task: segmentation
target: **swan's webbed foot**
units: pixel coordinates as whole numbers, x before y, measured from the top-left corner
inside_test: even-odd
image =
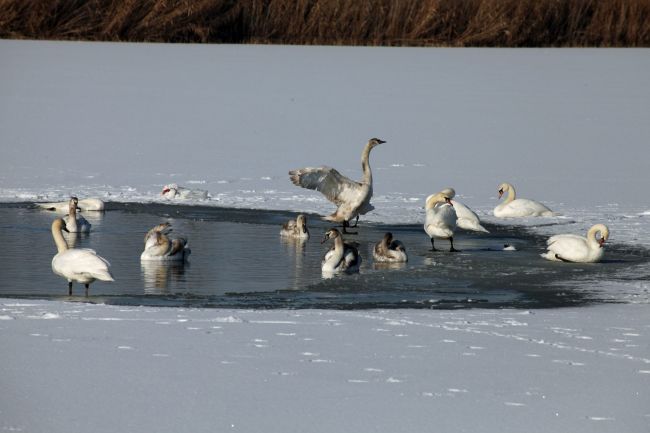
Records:
[[[359,216],[357,214],[356,218],[355,223],[354,225],[349,225],[349,221],[348,223],[348,226],[351,228],[356,228],[358,225]]]

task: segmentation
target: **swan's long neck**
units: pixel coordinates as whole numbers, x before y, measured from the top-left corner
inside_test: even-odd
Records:
[[[52,235],[59,254],[67,250],[68,248],[67,242],[65,240],[62,233],[61,222],[56,220],[52,225],[51,232],[52,230]]]
[[[601,233],[601,237],[605,237],[608,233],[607,227],[602,224],[596,224],[590,228],[587,234],[587,239],[589,243],[596,246],[600,246],[599,240],[596,238],[597,233]]]
[[[514,200],[515,200],[516,196],[515,188],[512,185],[508,184],[507,185],[507,189],[508,195],[506,199],[503,201],[506,203],[508,203]]]
[[[369,162],[369,156],[371,148],[370,144],[367,144],[364,149],[361,156],[361,161],[362,165],[363,175],[362,183],[370,185],[372,184],[372,174]]]
[[[76,204],[73,202],[71,202],[69,206],[69,213],[70,219],[75,220],[76,220],[76,211],[77,213]]]

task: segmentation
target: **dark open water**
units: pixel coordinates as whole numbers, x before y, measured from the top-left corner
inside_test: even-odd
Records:
[[[93,249],[111,262],[115,283],[96,282],[92,284],[89,299],[83,297],[83,286],[75,283],[73,299],[114,304],[206,307],[359,309],[366,308],[500,308],[504,307],[535,308],[584,305],[592,303],[625,300],[625,294],[612,291],[610,282],[646,281],[650,276],[650,254],[648,250],[621,245],[608,245],[605,262],[598,264],[579,265],[548,262],[540,257],[545,240],[526,229],[514,226],[488,226],[490,235],[458,232],[455,244],[461,253],[431,252],[429,240],[420,225],[389,225],[361,223],[358,236],[348,237],[361,243],[363,262],[360,274],[322,279],[319,262],[329,245],[320,245],[323,233],[330,226],[313,215],[307,216],[312,238],[304,243],[282,240],[279,235],[280,225],[296,214],[285,212],[174,205],[110,203],[107,212],[83,214],[94,225],[91,234],[76,236],[76,246]],[[50,232],[50,224],[57,215],[23,204],[0,204],[0,297],[67,299],[67,281],[51,272],[51,261],[56,251]],[[139,257],[143,247],[143,237],[147,230],[162,221],[172,221],[174,232],[188,237],[192,252],[187,264],[141,264]],[[408,264],[391,268],[372,263],[372,246],[389,230],[406,245],[409,256]],[[503,251],[503,244],[513,244],[518,251]],[[437,248],[448,248],[448,242],[437,241]]]

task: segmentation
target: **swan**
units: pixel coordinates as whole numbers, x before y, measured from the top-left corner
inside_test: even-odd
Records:
[[[554,235],[547,240],[547,247],[548,251],[540,255],[548,260],[557,261],[587,263],[592,263],[600,261],[604,254],[604,245],[609,236],[609,228],[603,224],[596,224],[589,229],[586,237],[570,234],[566,234]],[[600,233],[600,238],[596,238],[598,233]]]
[[[499,198],[508,191],[508,195],[504,202],[495,207],[493,212],[495,217],[505,218],[506,217],[550,216],[558,215],[542,204],[536,201],[527,199],[516,199],[516,195],[514,187],[508,183],[501,183],[498,188]]]
[[[371,138],[364,147],[361,158],[363,177],[359,183],[342,175],[334,168],[323,166],[315,168],[309,167],[289,171],[290,179],[295,185],[305,188],[319,191],[330,201],[334,203],[337,207],[336,211],[323,219],[342,224],[344,233],[348,233],[345,228],[350,227],[350,220],[356,217],[358,223],[358,217],[374,209],[370,202],[373,192],[372,174],[369,162],[370,151],[376,146],[386,142],[377,138]]]
[[[290,220],[282,226],[281,235],[284,236],[299,239],[309,239],[310,235],[307,227],[305,215],[299,214],[295,220]]]
[[[457,216],[457,227],[465,230],[488,233],[490,232],[483,227],[477,214],[464,204],[453,199],[456,194],[454,188],[444,188],[441,192],[450,198]]]
[[[334,239],[334,246],[327,251],[322,260],[321,268],[324,273],[331,273],[344,272],[349,273],[358,272],[362,259],[356,246],[349,243],[344,242],[342,235],[337,229],[333,228],[326,232],[321,244],[330,239]]]
[[[144,250],[141,255],[141,260],[170,261],[185,261],[189,256],[191,251],[187,245],[187,240],[183,238],[177,238],[171,239],[166,235],[172,231],[169,221],[156,226],[148,231],[145,237],[145,245]]]
[[[388,232],[384,235],[383,239],[375,244],[373,252],[373,257],[376,262],[407,262],[408,258],[405,247],[401,241],[393,239],[392,233]]]
[[[105,211],[105,203],[101,199],[95,198],[87,198],[79,200],[78,199],[77,208],[84,212],[89,211]],[[61,213],[65,213],[69,208],[69,201],[65,201],[63,202],[35,203],[39,207],[45,210],[55,211]]]
[[[81,215],[77,215],[78,203],[78,198],[73,196],[69,202],[69,214],[63,218],[66,225],[67,231],[71,233],[89,233],[92,225]]]
[[[432,251],[436,251],[434,244],[434,238],[443,239],[449,239],[450,243],[450,252],[457,252],[453,245],[453,236],[456,226],[457,216],[450,198],[442,192],[427,197],[425,204],[426,213],[424,229],[431,239]]]
[[[109,281],[115,281],[109,269],[110,263],[105,259],[98,255],[94,250],[90,249],[73,248],[69,249],[62,233],[63,230],[67,231],[66,224],[60,217],[53,221],[51,227],[52,235],[58,251],[52,260],[52,269],[55,274],[59,275],[68,280],[68,295],[72,296],[72,285],[74,280],[85,285],[85,293],[88,297],[89,284],[96,280]]]
[[[190,189],[183,187],[176,185],[178,184],[173,183],[164,186],[161,193],[162,196],[168,199],[198,199],[203,200],[208,199],[208,193],[206,190],[194,189]]]

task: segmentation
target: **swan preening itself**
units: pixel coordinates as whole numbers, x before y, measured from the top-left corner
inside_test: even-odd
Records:
[[[166,222],[160,224],[149,230],[144,239],[145,246],[141,256],[141,260],[168,261],[185,261],[189,256],[191,251],[187,245],[187,240],[183,238],[178,238],[170,239],[167,235],[172,231],[170,222]]]
[[[330,215],[325,217],[326,220],[342,224],[344,233],[348,233],[345,228],[350,227],[350,221],[374,209],[370,202],[373,192],[373,185],[372,174],[369,162],[370,151],[376,146],[386,142],[377,138],[371,138],[364,147],[361,158],[363,177],[359,183],[340,174],[336,169],[324,166],[315,168],[310,167],[289,171],[291,181],[298,186],[319,191],[330,201],[334,203],[337,207],[336,211]]]
[[[77,215],[78,205],[78,197],[71,197],[69,204],[69,211],[68,215],[63,218],[66,225],[67,231],[71,233],[89,233],[91,229],[91,225],[82,215]]]
[[[494,216],[502,218],[513,217],[544,216],[556,216],[557,214],[544,205],[536,201],[527,199],[517,199],[514,187],[508,183],[503,183],[498,186],[499,199],[506,193],[508,194],[504,202],[495,207],[493,212]]]
[[[310,235],[307,227],[306,218],[304,214],[299,214],[295,220],[290,220],[282,226],[281,235],[289,238],[302,239],[309,239]]]
[[[376,262],[385,262],[394,263],[407,262],[408,258],[405,247],[401,241],[393,239],[393,234],[387,231],[382,240],[375,244],[373,251],[373,257]]]
[[[453,236],[457,223],[457,216],[450,197],[442,191],[438,193],[431,195],[426,199],[425,205],[426,213],[424,229],[429,236],[431,240],[432,251],[436,251],[434,243],[434,238],[443,239],[448,239],[450,242],[450,252],[457,252],[453,245]]]
[[[68,280],[68,295],[72,296],[72,283],[75,281],[85,285],[85,294],[88,296],[89,285],[96,280],[109,281],[114,281],[109,269],[110,263],[103,258],[97,255],[95,251],[91,249],[79,249],[75,248],[69,249],[67,244],[63,236],[62,231],[67,230],[66,225],[63,219],[57,218],[52,224],[51,229],[53,238],[57,248],[58,252],[52,259],[52,269],[55,274],[59,275]]]
[[[483,227],[477,214],[464,204],[454,199],[456,193],[453,188],[446,188],[440,191],[451,199],[451,203],[456,213],[457,217],[456,226],[465,230],[488,233],[490,232]]]
[[[327,251],[323,258],[321,265],[322,272],[326,274],[342,272],[351,273],[358,272],[362,260],[360,255],[356,246],[345,242],[340,232],[337,229],[333,228],[326,232],[321,244],[332,238],[334,241],[334,246]]]
[[[183,187],[176,185],[178,184],[173,183],[164,186],[161,193],[162,196],[169,199],[196,199],[203,200],[208,199],[208,193],[206,190],[194,189],[190,189]]]
[[[85,199],[78,200],[77,207],[80,210],[84,212],[89,211],[105,211],[105,203],[101,199],[95,198],[87,198]],[[37,206],[43,209],[48,210],[64,213],[69,210],[69,201],[64,201],[62,202],[36,203]]]
[[[570,234],[563,234],[550,237],[547,242],[547,247],[548,251],[540,255],[548,260],[557,261],[584,263],[592,263],[600,261],[604,254],[604,245],[609,237],[609,228],[603,224],[596,224],[589,229],[586,237]],[[596,237],[600,233],[600,238]]]

